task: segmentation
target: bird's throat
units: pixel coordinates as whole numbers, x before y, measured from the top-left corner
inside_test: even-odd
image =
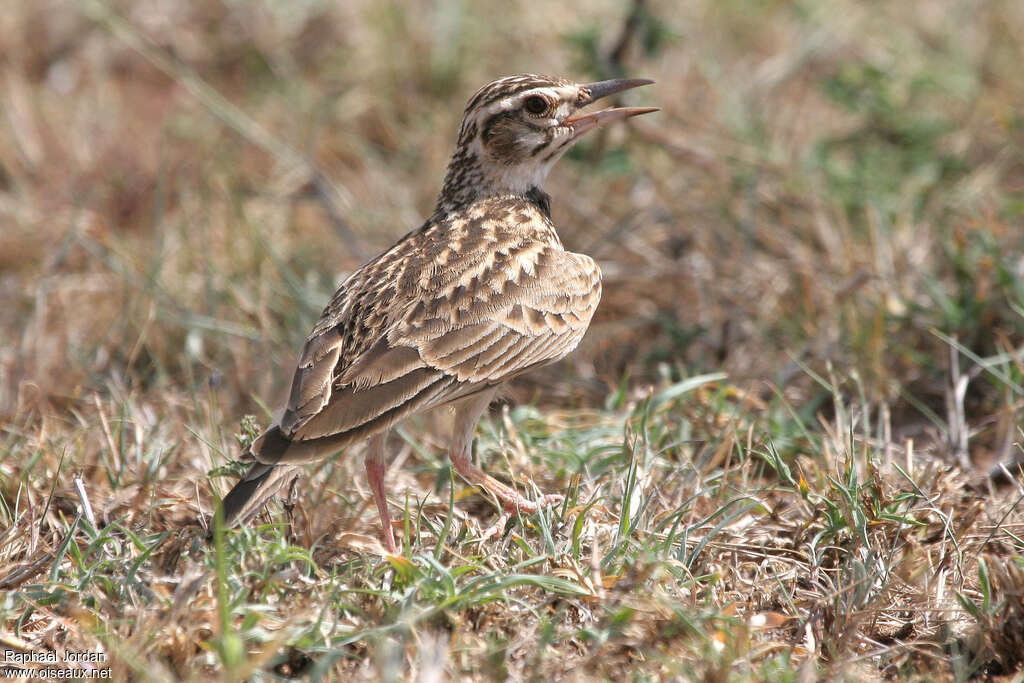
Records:
[[[460,147],[453,156],[449,164],[443,185],[436,204],[435,213],[446,213],[463,209],[476,201],[490,197],[511,196],[519,196],[536,205],[546,217],[550,218],[551,202],[550,196],[540,188],[539,183],[544,177],[520,176],[510,169],[487,169],[475,150],[465,147]]]

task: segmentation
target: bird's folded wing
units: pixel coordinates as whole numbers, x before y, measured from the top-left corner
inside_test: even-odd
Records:
[[[424,363],[453,377],[461,384],[487,383],[491,385],[503,382],[533,367],[560,359],[576,347],[586,330],[600,298],[600,271],[590,258],[546,246],[515,263],[492,267],[478,280],[483,284],[467,287],[459,286],[450,300],[444,297],[422,303],[392,335],[392,345],[415,347]]]
[[[294,379],[289,404],[281,423],[282,431],[293,440],[321,439],[349,432],[360,437],[386,427],[406,415],[462,398],[507,380],[527,370],[562,358],[580,342],[600,299],[600,271],[589,257],[566,252],[559,247],[535,242],[472,259],[457,274],[428,267],[406,275],[414,283],[407,301],[392,299],[390,309],[402,311],[375,335],[351,335],[351,321],[342,320],[332,327],[318,325],[319,332],[308,341]],[[371,340],[354,357],[345,341]]]

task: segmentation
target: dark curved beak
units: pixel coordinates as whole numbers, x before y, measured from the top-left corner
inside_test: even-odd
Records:
[[[648,107],[625,107],[621,108],[612,108],[567,118],[564,123],[571,126],[573,130],[571,140],[576,140],[585,133],[601,125],[638,115],[658,111],[658,108]],[[580,106],[585,106],[601,98],[629,89],[655,83],[649,79],[613,79],[587,84],[582,87],[589,92],[589,97],[581,98]]]

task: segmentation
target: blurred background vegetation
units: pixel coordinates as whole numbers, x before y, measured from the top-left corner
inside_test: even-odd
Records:
[[[77,581],[62,553],[102,556],[111,574],[97,600],[150,605],[150,591],[179,561],[169,538],[198,519],[231,480],[206,475],[239,452],[234,433],[246,413],[263,423],[282,402],[299,348],[330,295],[347,274],[421,222],[432,209],[465,102],[479,86],[501,75],[533,71],[585,81],[624,75],[657,79],[657,85],[628,93],[628,102],[662,109],[588,139],[557,167],[547,185],[565,246],[595,256],[605,273],[604,299],[582,347],[558,367],[517,382],[512,398],[542,410],[503,416],[502,430],[482,427],[482,440],[527,473],[536,449],[564,480],[579,472],[623,522],[603,536],[575,526],[574,560],[603,537],[627,544],[632,484],[661,471],[650,524],[630,556],[609,551],[601,570],[621,578],[635,565],[645,591],[686,554],[690,528],[704,533],[673,591],[698,574],[726,618],[751,594],[742,580],[714,583],[737,549],[775,541],[737,536],[732,546],[704,545],[723,529],[707,491],[764,483],[761,500],[785,499],[789,512],[743,527],[756,534],[800,518],[783,531],[800,553],[824,518],[832,525],[810,540],[809,567],[780,583],[772,567],[761,602],[771,610],[805,589],[831,635],[822,656],[836,660],[862,619],[843,600],[847,586],[874,586],[851,570],[834,589],[804,580],[851,564],[898,546],[883,533],[909,534],[908,584],[934,567],[931,546],[916,537],[902,501],[917,500],[921,534],[953,535],[954,522],[934,516],[939,494],[953,496],[966,529],[991,500],[990,527],[972,539],[981,553],[1009,514],[981,488],[969,500],[961,474],[928,474],[908,494],[898,473],[868,494],[849,474],[863,444],[910,458],[915,453],[980,474],[1021,454],[1024,388],[1024,4],[1017,0],[753,0],[509,2],[350,0],[40,0],[5,4],[0,20],[0,516],[8,532],[4,586],[28,586],[5,606],[7,623],[23,623],[41,603],[29,579],[52,564],[51,581]],[[132,570],[98,531],[75,532],[77,501],[67,478],[81,472],[105,519],[132,519],[153,538],[127,546]],[[175,606],[199,600],[207,620],[168,634],[159,647],[172,659],[207,649],[214,622],[227,639],[231,614],[221,593],[218,618],[203,594],[175,595]],[[373,517],[344,487],[315,499],[335,506],[299,547]],[[651,427],[663,447],[647,475],[637,474],[641,441],[623,406],[642,404],[654,386]],[[406,438],[399,459],[416,458],[417,492],[447,475],[426,429],[427,449]],[[258,606],[270,589],[289,595],[293,582],[266,589],[262,578],[229,581],[218,550],[219,581]],[[359,617],[373,634],[378,611],[401,622],[403,597],[384,596]],[[240,535],[235,571],[270,552],[264,538]],[[595,619],[612,643],[630,617],[610,603]],[[925,583],[907,609],[932,629],[933,584]],[[720,373],[729,381],[685,405],[674,400]],[[138,627],[115,622],[132,639],[172,601],[166,592]],[[817,542],[823,538],[841,559],[819,572]],[[172,559],[153,557],[153,581],[135,575],[157,547]],[[1019,658],[1019,630],[1010,625],[1004,650]],[[47,551],[28,530],[40,509]],[[327,492],[335,463],[312,475]],[[674,521],[699,517],[678,540]],[[351,460],[336,465],[358,480],[359,465]],[[347,576],[380,579],[360,564]],[[871,508],[843,518],[837,505]],[[555,449],[530,431],[558,435]],[[258,571],[287,562],[273,555]],[[612,425],[588,431],[575,421]]]
[[[851,0],[805,1],[510,3],[487,7],[459,0],[428,2],[166,0],[102,3],[45,0],[9,6],[0,21],[0,331],[0,415],[34,404],[70,408],[90,391],[166,395],[212,389],[230,418],[280,404],[299,345],[337,283],[357,266],[415,226],[430,212],[465,101],[478,86],[502,74],[529,71],[592,79],[626,75],[656,78],[658,85],[629,96],[663,111],[590,140],[560,166],[548,184],[566,245],[597,257],[606,275],[605,300],[583,346],[541,394],[526,379],[517,397],[575,404],[600,402],[626,375],[636,382],[719,369],[767,396],[770,381],[812,412],[827,393],[804,370],[852,376],[868,403],[890,407],[897,434],[942,443],[958,410],[973,424],[971,447],[987,458],[1008,452],[1024,396],[1024,78],[1024,7],[1011,0],[866,3]],[[982,366],[956,367],[956,356],[986,359]]]

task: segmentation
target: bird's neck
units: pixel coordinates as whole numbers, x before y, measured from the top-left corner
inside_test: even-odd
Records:
[[[489,172],[474,151],[466,147],[460,147],[453,156],[448,166],[443,186],[436,204],[435,213],[447,213],[464,209],[476,201],[493,197],[502,197],[515,196],[537,205],[546,216],[550,217],[550,197],[530,178],[522,179],[501,173]]]

